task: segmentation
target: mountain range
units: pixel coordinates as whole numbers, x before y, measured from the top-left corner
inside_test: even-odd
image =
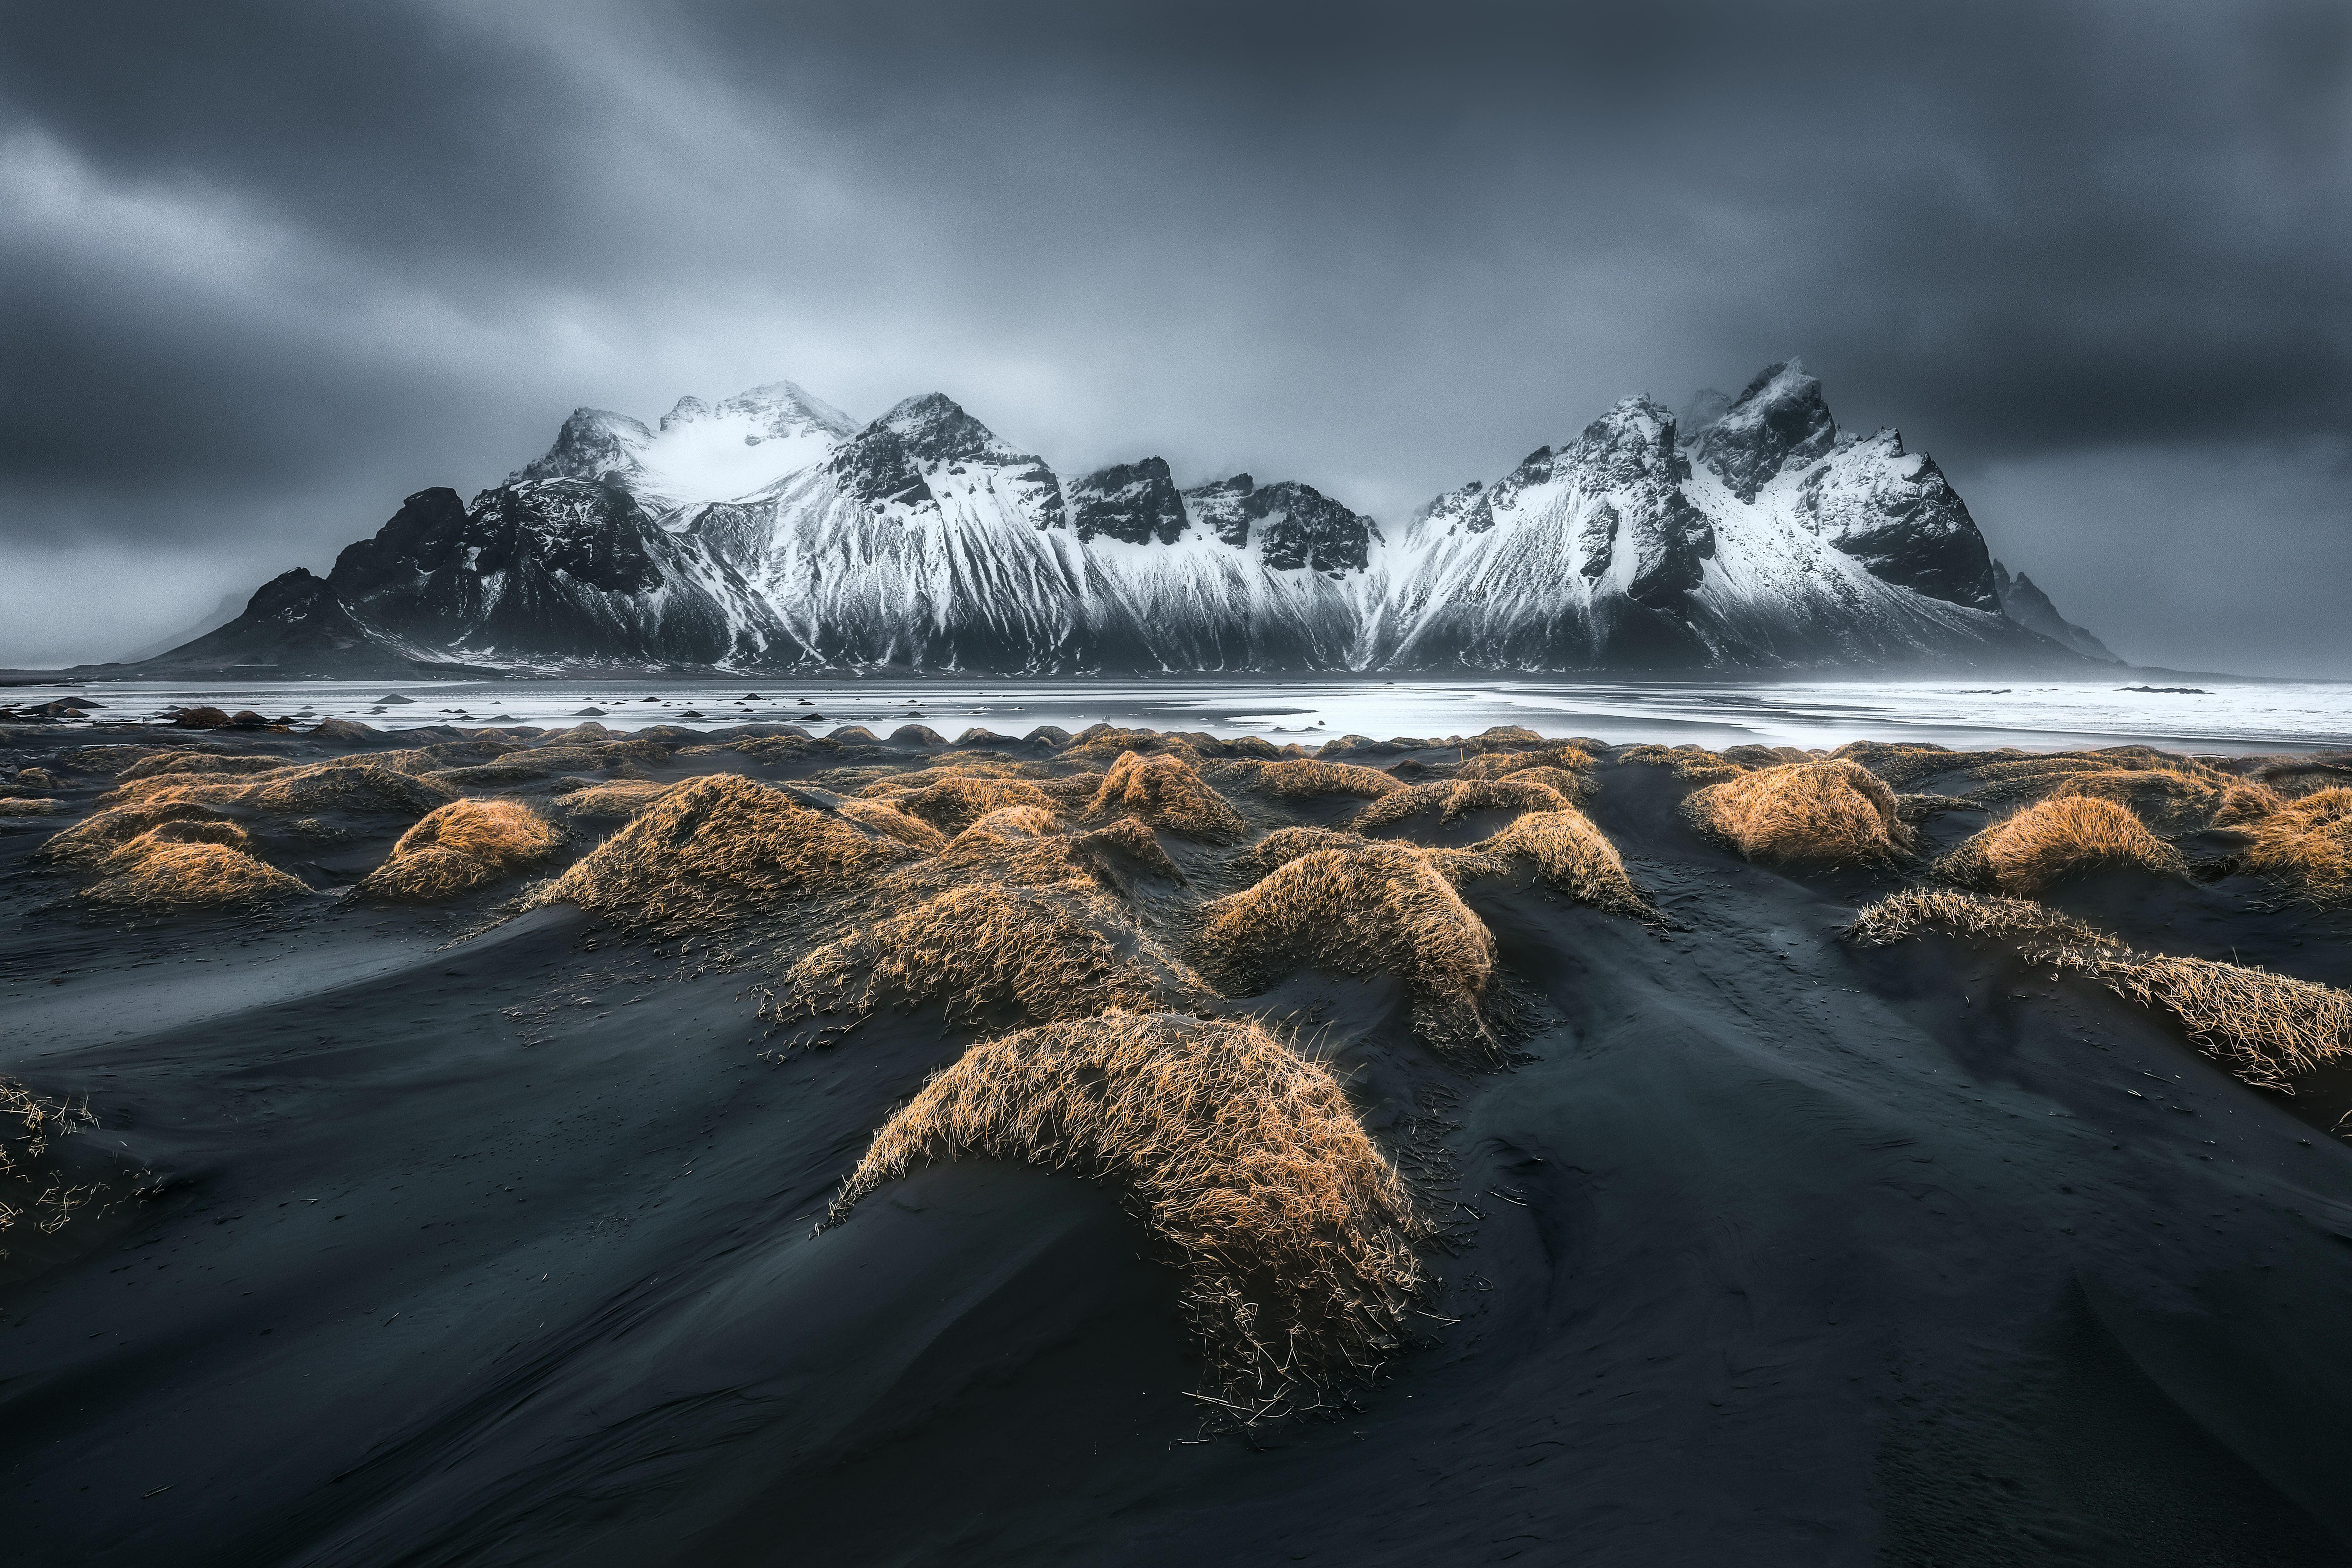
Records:
[[[1503,474],[1442,493],[1400,525],[1385,527],[1304,481],[1234,475],[1184,489],[1158,456],[1065,478],[937,393],[908,399],[865,425],[785,381],[712,403],[685,397],[655,426],[602,409],[577,410],[546,452],[468,502],[446,487],[417,490],[373,536],[345,547],[324,578],[299,567],[266,583],[227,625],[113,674],[372,677],[449,671],[911,669],[982,673],[1452,670],[1669,673],[1920,665],[2077,668],[2115,656],[1991,556],[1968,509],[1936,464],[1887,428],[1866,437],[1839,430],[1815,379],[1795,361],[1769,367],[1735,397],[1703,393],[1679,414],[1636,395]]]

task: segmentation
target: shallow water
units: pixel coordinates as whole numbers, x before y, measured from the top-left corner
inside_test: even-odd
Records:
[[[1831,746],[1856,738],[1908,739],[1958,746],[2067,747],[2132,742],[2214,752],[2352,747],[2352,682],[2204,682],[2194,691],[2130,690],[2170,679],[2122,674],[2101,681],[1848,680],[1779,682],[1640,682],[1542,679],[961,679],[956,677],[714,680],[612,678],[373,683],[263,681],[210,685],[135,682],[11,689],[6,697],[24,705],[73,694],[103,704],[93,718],[149,720],[174,704],[353,719],[388,729],[434,723],[570,723],[589,707],[615,730],[662,722],[795,721],[814,725],[926,723],[952,738],[972,725],[1016,736],[1042,723],[1076,730],[1093,722],[1308,740],[1352,732],[1375,736],[1466,734],[1497,724],[1520,724],[1548,735],[1589,734],[1614,742],[1646,741]]]

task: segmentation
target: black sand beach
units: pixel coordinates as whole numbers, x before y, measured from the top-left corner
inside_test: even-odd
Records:
[[[87,820],[131,759],[86,747],[171,742],[296,762],[498,738],[445,728],[374,735],[23,728],[2,740],[10,767],[47,769],[57,810],[0,820],[0,1073],[47,1100],[85,1101],[96,1125],[54,1142],[37,1177],[105,1186],[49,1235],[34,1209],[0,1245],[0,1525],[21,1564],[1478,1563],[2315,1564],[2351,1563],[2352,1152],[2331,1130],[2352,1107],[2352,1073],[2339,1060],[2269,1091],[2233,1078],[2164,1013],[1991,943],[1938,935],[1863,948],[1843,929],[2002,813],[1931,770],[1896,786],[1956,803],[1916,813],[1913,854],[1822,868],[1753,863],[1694,826],[1677,768],[1595,750],[1583,804],[1656,912],[1597,909],[1524,876],[1465,874],[1459,894],[1494,939],[1499,1064],[1433,1047],[1402,980],[1307,963],[1189,1010],[1278,1024],[1337,1073],[1356,1112],[1437,1223],[1405,1343],[1370,1377],[1237,1406],[1177,1309],[1181,1272],[1118,1184],[989,1157],[928,1164],[819,1227],[877,1131],[928,1077],[1022,1021],[886,1004],[825,1036],[761,1015],[782,962],[836,931],[823,910],[731,958],[561,900],[517,912],[517,896],[625,828],[573,817],[558,858],[453,901],[420,906],[347,897],[421,811],[279,813],[227,802],[259,858],[309,889],[249,910],[170,914],[89,904],[93,875],[37,858],[53,830]],[[2041,898],[2144,951],[2216,959],[2339,988],[2352,978],[2352,917],[2237,864],[2229,831],[2173,824],[2187,873],[2111,870],[2058,880]],[[1160,736],[933,744],[920,737],[743,752],[771,726],[652,732],[647,750],[566,774],[654,785],[722,772],[780,786],[853,766],[878,779],[982,756],[1047,783],[1171,750]],[[1271,796],[1228,782],[1241,837],[1147,826],[1177,877],[1118,860],[1102,889],[1172,952],[1193,955],[1201,903],[1249,889],[1241,857],[1285,824],[1344,828],[1364,798]],[[1478,757],[1559,744],[1528,737],[1326,748],[1332,759],[1444,782]],[[1517,811],[1410,816],[1373,837],[1458,849],[1493,837]],[[562,816],[557,782],[520,766],[446,785]],[[1257,753],[1175,746],[1213,784]]]

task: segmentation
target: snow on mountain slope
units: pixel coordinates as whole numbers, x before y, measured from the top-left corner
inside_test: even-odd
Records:
[[[858,427],[848,416],[790,382],[781,380],[709,405],[696,396],[682,397],[654,431],[629,416],[588,407],[574,411],[549,452],[509,477],[509,483],[552,479],[610,479],[630,491],[647,510],[658,516],[684,505],[743,497],[825,460]]]
[[[1561,444],[1540,447],[1502,478],[1442,494],[1394,534],[1309,485],[1235,476],[1183,490],[1156,456],[1065,480],[939,393],[908,399],[863,427],[787,381],[711,404],[683,397],[656,428],[604,410],[576,411],[548,452],[467,505],[447,489],[419,491],[377,535],[346,549],[330,578],[274,587],[268,605],[204,639],[206,658],[250,646],[307,659],[489,658],[523,663],[780,668],[878,665],[998,672],[1387,668],[1659,671],[1913,661],[2064,661],[2098,647],[2021,580],[2008,583],[1942,472],[1888,429],[1864,439],[1839,432],[1815,381],[1795,362],[1768,367],[1735,399],[1703,393],[1682,421],[1648,397],[1629,397]]]

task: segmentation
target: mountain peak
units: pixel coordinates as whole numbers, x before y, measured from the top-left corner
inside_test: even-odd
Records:
[[[1820,381],[1804,372],[1801,360],[1793,359],[1766,366],[1696,442],[1698,460],[1721,477],[1740,500],[1750,502],[1769,480],[1791,464],[1801,466],[1829,452],[1838,430],[1822,397]]]
[[[898,436],[910,457],[919,463],[933,464],[990,458],[1002,459],[1017,456],[990,430],[944,394],[935,392],[905,399],[887,412],[875,423]]]

